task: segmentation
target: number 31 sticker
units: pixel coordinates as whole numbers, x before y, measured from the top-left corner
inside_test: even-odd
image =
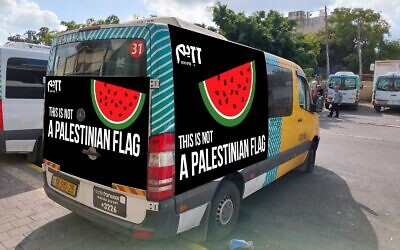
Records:
[[[136,39],[134,40],[133,40],[129,47],[129,52],[132,58],[137,59],[141,57],[145,51],[145,44],[144,40],[140,39]]]

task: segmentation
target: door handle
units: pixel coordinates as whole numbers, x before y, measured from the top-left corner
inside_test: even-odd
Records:
[[[301,117],[299,120],[298,118],[298,122],[302,122],[303,120]]]

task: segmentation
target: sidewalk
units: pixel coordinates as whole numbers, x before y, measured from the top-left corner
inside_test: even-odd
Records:
[[[0,250],[5,249],[13,249],[27,236],[35,230],[45,224],[69,213],[70,212],[47,198],[42,188],[43,185],[42,174],[29,167],[28,163],[24,162],[22,155],[0,155]]]

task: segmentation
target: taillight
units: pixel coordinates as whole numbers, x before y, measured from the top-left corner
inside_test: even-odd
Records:
[[[151,135],[149,143],[149,153],[147,173],[147,192],[146,192],[148,200],[159,201],[167,199],[174,195],[175,183],[175,150],[174,133],[166,133],[158,135],[152,136]]]
[[[3,131],[4,127],[3,129],[3,121],[2,106],[2,101],[0,98],[0,131]]]

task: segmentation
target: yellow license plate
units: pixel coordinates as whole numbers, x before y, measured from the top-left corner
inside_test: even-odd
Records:
[[[61,178],[61,177],[53,175],[51,185],[57,189],[61,191],[74,197],[76,197],[77,193],[77,184],[75,184],[66,180]]]

